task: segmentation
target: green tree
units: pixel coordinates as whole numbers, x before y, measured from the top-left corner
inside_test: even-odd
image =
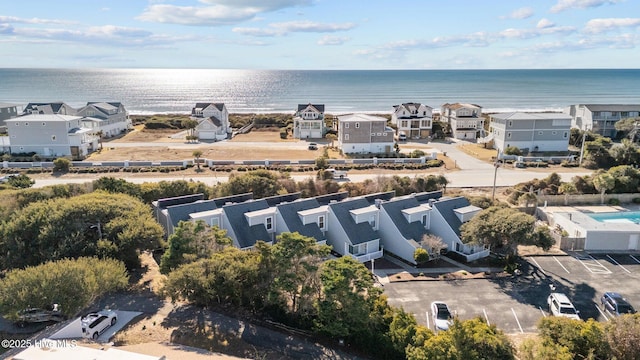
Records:
[[[618,135],[621,137],[628,137],[629,135],[633,136],[632,134],[633,132],[636,128],[636,124],[640,119],[636,118],[626,118],[615,122],[614,124],[614,128],[618,131]]]
[[[611,350],[611,354],[618,360],[632,360],[637,359],[640,352],[640,314],[627,314],[614,318],[605,325],[605,334],[606,340]]]
[[[174,301],[185,300],[200,306],[208,306],[214,304],[226,304],[255,311],[263,306],[260,301],[262,294],[255,292],[259,285],[259,278],[260,254],[256,251],[243,251],[233,247],[226,247],[222,251],[214,253],[211,258],[198,260],[184,265],[171,272],[166,280],[163,292]]]
[[[317,314],[315,321],[315,328],[317,332],[338,339],[343,339],[348,342],[356,341],[357,335],[367,331],[368,320],[374,303],[382,290],[374,286],[372,277],[367,268],[355,259],[346,256],[333,260],[329,260],[322,264],[320,271],[320,277],[323,288],[322,295],[316,304]]]
[[[198,125],[198,121],[194,119],[185,119],[181,121],[181,127],[187,129],[190,138],[186,140],[193,139],[195,136],[196,140],[197,138],[195,135],[195,129]]]
[[[232,174],[229,178],[228,182],[218,186],[218,196],[226,196],[252,192],[255,198],[260,198],[277,195],[282,189],[282,187],[278,181],[279,175],[274,172],[266,170],[255,170],[242,175]]]
[[[202,219],[195,222],[187,221],[180,221],[173,234],[169,237],[168,242],[167,249],[161,258],[160,265],[160,272],[167,274],[183,264],[190,263],[202,258],[210,258],[214,251],[219,251],[226,246],[231,245],[232,241],[226,234],[226,230],[222,230],[217,227],[209,227]]]
[[[10,270],[0,282],[0,307],[3,316],[16,321],[18,312],[29,307],[45,308],[55,303],[59,304],[63,314],[70,317],[75,315],[99,297],[106,293],[123,289],[128,285],[128,275],[123,263],[112,259],[83,258],[67,259],[49,262],[36,266],[20,269]]]
[[[449,330],[439,332],[435,335],[426,338],[422,345],[416,344],[407,347],[407,360],[413,360],[443,359],[448,360],[487,359],[515,359],[515,351],[513,345],[505,334],[493,325],[489,325],[479,317],[464,321],[455,319]]]
[[[152,217],[150,208],[136,199],[124,194],[111,194],[99,191],[70,198],[59,198],[31,203],[25,207],[16,211],[11,219],[1,225],[0,235],[3,240],[0,244],[0,262],[4,268],[11,268],[37,265],[49,260],[94,256],[115,258],[124,262],[129,268],[139,265],[138,251],[144,249],[155,249],[160,246],[163,236],[163,231],[159,224]]]
[[[65,158],[56,158],[53,162],[54,168],[53,166],[53,171],[56,172],[61,172],[65,173],[69,171],[71,166],[71,162],[69,159]]]
[[[631,141],[628,139],[623,139],[620,145],[613,146],[610,150],[610,154],[617,165],[631,165],[636,166],[640,165],[640,149],[636,143]]]
[[[573,356],[567,347],[558,344],[548,340],[542,341],[538,339],[526,339],[521,345],[519,349],[519,358],[522,360],[572,360]]]
[[[323,260],[330,252],[330,247],[318,244],[315,238],[304,236],[296,232],[292,233],[286,232],[277,236],[275,245],[261,248],[263,260],[267,257],[271,266],[266,270],[272,275],[270,292],[275,303],[295,315],[308,315],[313,312],[313,305],[321,288],[318,276],[318,269]]]
[[[595,188],[599,191],[601,198],[601,204],[604,204],[604,196],[607,191],[612,190],[615,186],[615,178],[606,172],[599,172],[594,176],[593,180],[593,184]]]
[[[600,168],[607,168],[614,163],[613,159],[609,151],[612,145],[611,139],[606,137],[598,136],[595,140],[591,141],[587,141],[584,146],[585,150],[584,157],[587,160],[591,161],[595,167]]]
[[[200,170],[200,159],[203,154],[204,153],[200,150],[194,150],[192,154],[194,156],[197,168],[197,170]]]
[[[603,359],[607,359],[610,351],[608,344],[606,340],[603,325],[593,319],[589,319],[586,321],[575,320],[564,317],[547,317],[540,319],[538,325],[538,333],[543,342],[548,342],[568,348],[569,353],[573,354],[573,359],[583,359],[588,358]]]
[[[548,249],[553,245],[554,241],[551,237],[548,230],[543,227],[536,227],[534,217],[514,209],[510,208],[491,207],[480,212],[469,221],[461,226],[461,238],[464,243],[480,244],[489,246],[494,250],[502,249],[508,254],[516,255],[517,249],[517,245],[534,245],[544,249]]]
[[[112,193],[117,193],[126,194],[134,197],[141,198],[141,190],[139,185],[126,181],[127,180],[111,177],[102,177],[92,182],[92,186],[94,190],[103,190]]]
[[[565,182],[567,183],[562,183],[558,189],[559,193],[564,195],[564,205],[567,206],[568,204],[568,195],[572,195],[577,193],[577,189],[574,183],[570,182]]]

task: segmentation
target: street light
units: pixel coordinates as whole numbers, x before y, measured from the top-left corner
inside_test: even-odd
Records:
[[[493,181],[492,200],[492,204],[495,200],[496,185],[497,175],[497,171],[501,164],[500,161],[500,152],[498,148],[498,153],[496,159],[496,160],[494,163],[494,177]]]

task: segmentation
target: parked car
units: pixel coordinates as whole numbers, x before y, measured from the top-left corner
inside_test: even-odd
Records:
[[[636,312],[632,305],[620,294],[616,292],[605,292],[602,297],[601,301],[603,308],[612,314],[616,316],[627,314],[633,314]]]
[[[309,143],[308,148],[308,150],[317,150],[318,148],[318,147],[317,143]]]
[[[12,178],[17,177],[21,174],[7,174],[9,175],[1,176],[0,179],[0,183],[6,183]]]
[[[551,293],[548,298],[548,302],[549,310],[553,316],[558,316],[567,317],[573,319],[580,320],[579,313],[566,295],[561,293]]]
[[[16,324],[22,327],[28,324],[33,323],[58,322],[64,320],[64,317],[60,310],[59,304],[52,304],[51,306],[44,309],[40,308],[28,308],[23,310],[18,313]]]
[[[333,179],[345,179],[347,176],[347,172],[345,171],[338,170],[331,168],[327,169],[324,171],[331,173]]]
[[[117,320],[117,316],[115,312],[111,310],[103,310],[98,312],[90,313],[81,318],[82,335],[86,338],[90,338],[95,340],[110,327],[116,324]]]
[[[448,330],[452,322],[452,316],[450,311],[446,303],[440,301],[436,301],[431,303],[431,310],[433,318],[434,326],[436,331],[441,330]]]

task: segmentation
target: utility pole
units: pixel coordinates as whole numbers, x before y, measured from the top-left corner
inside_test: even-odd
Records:
[[[498,148],[496,159],[494,163],[494,177],[493,181],[492,200],[492,204],[495,200],[496,185],[497,177],[497,173],[498,169],[500,166],[500,151]]]
[[[577,166],[581,167],[582,165],[583,160],[585,143],[587,130],[587,125],[585,125],[583,133],[581,148],[579,161],[579,165]]]

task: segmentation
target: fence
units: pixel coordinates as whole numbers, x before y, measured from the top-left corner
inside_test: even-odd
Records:
[[[537,198],[538,206],[554,206],[577,205],[588,205],[601,204],[601,194],[580,194],[578,195],[538,195]],[[622,194],[604,194],[604,204],[608,204],[611,199],[617,199],[621,203],[630,203],[638,200],[635,199],[640,199],[640,194],[636,193],[626,193]]]
[[[154,167],[177,166],[188,167],[196,162],[192,159],[186,160],[164,161],[102,161],[98,162],[84,161],[71,161],[71,167],[120,167],[124,168],[133,167]],[[210,167],[218,166],[241,165],[265,166],[290,165],[315,165],[315,159],[292,160],[222,160],[200,159],[201,162],[205,163]],[[419,158],[379,158],[357,159],[330,159],[327,161],[329,165],[369,164],[373,165],[384,164],[425,164],[429,157],[421,157]],[[2,161],[2,168],[8,169],[54,168],[53,162],[16,162]]]

